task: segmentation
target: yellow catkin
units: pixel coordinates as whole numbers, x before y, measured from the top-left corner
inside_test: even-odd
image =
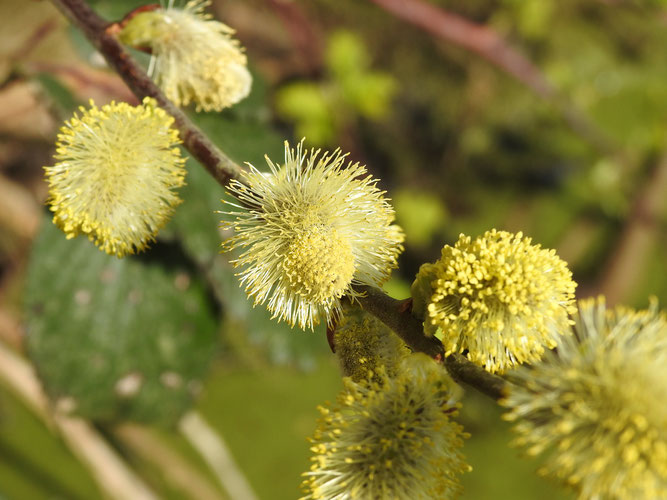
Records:
[[[458,476],[470,470],[461,452],[465,435],[461,426],[452,420],[458,409],[454,394],[456,387],[442,367],[423,354],[409,355],[402,361],[394,378],[381,371],[382,383],[377,383],[371,378],[357,383],[345,378],[345,388],[339,395],[335,407],[320,407],[321,416],[311,442],[312,464],[302,485],[308,499],[350,498],[359,500],[398,499],[431,500],[456,498],[462,492]]]
[[[532,239],[502,231],[492,230],[475,239],[462,235],[454,246],[444,246],[440,260],[435,263],[422,266],[413,286],[414,312],[424,318],[425,333],[440,336],[447,353],[464,352],[470,360],[491,372],[502,372],[519,364],[539,360],[545,351],[554,347],[558,338],[569,323],[568,314],[573,312],[574,292],[576,285],[566,264],[552,251],[530,243]]]
[[[654,308],[644,311],[635,311],[626,308],[606,309],[603,299],[580,301],[573,335],[560,338],[557,351],[550,351],[541,362],[528,369],[523,367],[511,375],[511,391],[503,404],[511,409],[504,418],[515,423],[514,429],[518,434],[515,445],[525,447],[530,455],[545,453],[547,457],[540,472],[558,479],[577,490],[579,500],[598,498],[617,500],[652,499],[667,499],[667,332],[667,319]]]
[[[303,152],[302,142],[294,150],[285,142],[285,165],[279,168],[267,158],[271,173],[262,173],[252,166],[244,176],[244,183],[232,181],[228,190],[239,202],[227,204],[232,208],[224,213],[231,219],[222,224],[236,233],[223,244],[224,249],[242,251],[233,264],[243,269],[238,275],[248,294],[258,304],[266,304],[274,317],[305,329],[311,328],[322,319],[329,321],[340,311],[342,295],[358,296],[352,288],[353,283],[380,285],[388,278],[402,249],[403,233],[393,222],[394,211],[363,166],[355,163],[344,168],[345,156],[338,150],[320,155],[320,151]]]
[[[249,94],[253,79],[247,68],[247,60],[238,41],[231,38],[234,30],[204,13],[204,8],[211,3],[207,0],[192,0],[182,8],[169,7],[138,13],[126,23],[119,36],[124,43],[137,47],[148,47],[154,56],[151,62],[150,72],[167,97],[177,105],[184,106],[192,102],[198,110],[219,111],[240,101]]]
[[[63,230],[69,239],[84,233],[104,252],[121,257],[145,249],[169,219],[174,209],[181,202],[175,190],[184,184],[185,173],[184,160],[180,155],[178,133],[172,128],[173,118],[157,107],[155,100],[146,97],[142,105],[132,106],[126,103],[112,103],[99,108],[92,103],[89,109],[82,108],[62,127],[56,143],[56,164],[45,169],[49,190],[49,206],[54,213],[53,222]]]

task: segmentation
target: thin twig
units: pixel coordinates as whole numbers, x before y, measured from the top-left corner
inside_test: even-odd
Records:
[[[458,15],[421,0],[370,0],[396,17],[413,25],[443,40],[447,41],[479,55],[532,90],[535,94],[556,106],[571,129],[599,151],[606,154],[613,153],[613,149],[607,138],[577,109],[559,95],[557,90],[534,64],[518,50],[510,45],[503,37],[489,27],[476,24]]]
[[[393,299],[377,288],[366,286],[356,286],[356,290],[366,294],[358,300],[365,311],[370,312],[402,338],[410,348],[416,351],[423,352],[435,358],[444,359],[444,363],[450,374],[456,381],[468,384],[496,401],[504,397],[507,384],[502,378],[491,374],[468,360],[463,355],[453,354],[444,358],[444,348],[437,338],[424,336],[422,321],[413,316],[409,309],[404,307],[405,302]]]
[[[27,58],[34,49],[57,28],[57,24],[54,19],[47,19],[38,26],[36,28],[22,44],[19,48],[10,55],[9,58],[12,64],[19,63],[22,59]]]
[[[508,44],[497,32],[483,25],[476,24],[456,14],[447,11],[437,6],[418,0],[370,0],[397,17],[412,24],[437,37],[453,43],[479,55],[512,76],[531,89],[539,96],[546,99],[552,99],[556,94],[556,90],[535,65],[519,52]]]
[[[159,105],[173,117],[184,146],[208,171],[223,187],[232,179],[240,179],[242,169],[210,141],[179,108],[169,101],[148,76],[144,70],[124,48],[112,34],[107,31],[109,24],[89,7],[84,0],[51,0],[72,23],[79,27],[90,42],[103,56],[111,68],[115,70],[138,98],[151,97],[155,98]]]
[[[106,21],[93,12],[83,0],[51,0],[80,29],[139,98],[150,96],[155,98],[163,109],[174,117],[185,147],[193,154],[219,183],[224,186],[233,178],[239,179],[242,169],[221,152],[177,107],[167,100],[142,69],[111,34]],[[366,296],[360,299],[362,306],[386,324],[402,338],[414,350],[442,358],[444,352],[438,339],[425,337],[420,322],[408,312],[401,312],[399,308],[400,301],[396,301],[374,287],[359,287],[359,290],[367,292]],[[468,384],[497,400],[502,396],[503,381],[473,364],[464,358],[455,358],[445,360],[445,364],[452,367],[452,375],[460,381]]]
[[[509,383],[503,379],[490,373],[471,362],[461,354],[450,354],[444,361],[447,370],[454,380],[465,383],[472,386],[484,394],[497,401],[507,396],[507,392],[509,387]]]
[[[302,11],[299,5],[290,0],[268,0],[267,2],[274,10],[285,26],[294,46],[297,50],[299,54],[299,59],[303,61],[307,71],[311,74],[316,74],[322,69],[322,44],[317,34],[312,28],[311,24]]]

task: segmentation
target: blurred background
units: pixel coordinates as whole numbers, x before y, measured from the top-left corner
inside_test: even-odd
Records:
[[[400,265],[385,290],[403,299],[420,264],[437,259],[442,246],[464,233],[474,236],[492,228],[523,232],[568,262],[579,284],[578,297],[605,294],[609,302],[645,307],[651,294],[667,303],[667,140],[667,2],[656,0],[310,0],[215,0],[209,11],[234,28],[247,53],[255,84],[249,98],[225,113],[189,114],[232,159],[264,168],[264,154],[281,161],[284,141],[306,137],[306,145],[347,151],[351,160],[364,163],[391,197],[408,240]],[[52,163],[53,146],[60,124],[87,100],[137,102],[118,77],[106,69],[103,60],[48,2],[0,0],[0,321],[0,499],[84,499],[105,497],[98,469],[116,470],[89,447],[102,444],[130,474],[132,479],[160,498],[230,498],[229,482],[245,477],[259,499],[297,499],[301,473],[308,469],[308,436],[315,430],[316,406],[334,398],[341,385],[337,364],[328,349],[323,329],[305,333],[271,321],[262,308],[253,309],[239,288],[226,257],[219,255],[222,189],[190,158],[183,203],[149,252],[121,260],[104,255],[85,239],[67,240],[49,221],[42,167]],[[539,466],[508,446],[512,436],[494,404],[468,389],[460,420],[471,435],[464,452],[475,470],[464,477],[465,499],[561,499],[574,497],[533,474]],[[98,0],[89,2],[106,19],[117,20],[142,3],[132,0]],[[212,469],[200,445],[212,431],[234,462],[211,459],[225,470]]]

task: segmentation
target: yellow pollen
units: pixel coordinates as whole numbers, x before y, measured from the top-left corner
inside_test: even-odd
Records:
[[[334,298],[340,298],[345,292],[353,277],[355,269],[355,264],[351,246],[349,241],[341,236],[335,229],[316,226],[305,231],[294,238],[289,245],[283,263],[283,267],[294,292],[304,297],[311,298],[318,302],[325,302]]]

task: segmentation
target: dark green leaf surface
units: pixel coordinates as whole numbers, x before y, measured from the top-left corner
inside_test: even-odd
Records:
[[[76,413],[95,420],[109,421],[121,419],[170,423],[189,407],[194,393],[216,348],[216,317],[202,285],[183,264],[166,266],[162,263],[178,261],[164,246],[156,246],[147,256],[119,259],[102,253],[83,237],[69,240],[49,221],[45,221],[34,246],[28,277],[26,296],[29,353],[50,396],[66,408],[72,408]]]

